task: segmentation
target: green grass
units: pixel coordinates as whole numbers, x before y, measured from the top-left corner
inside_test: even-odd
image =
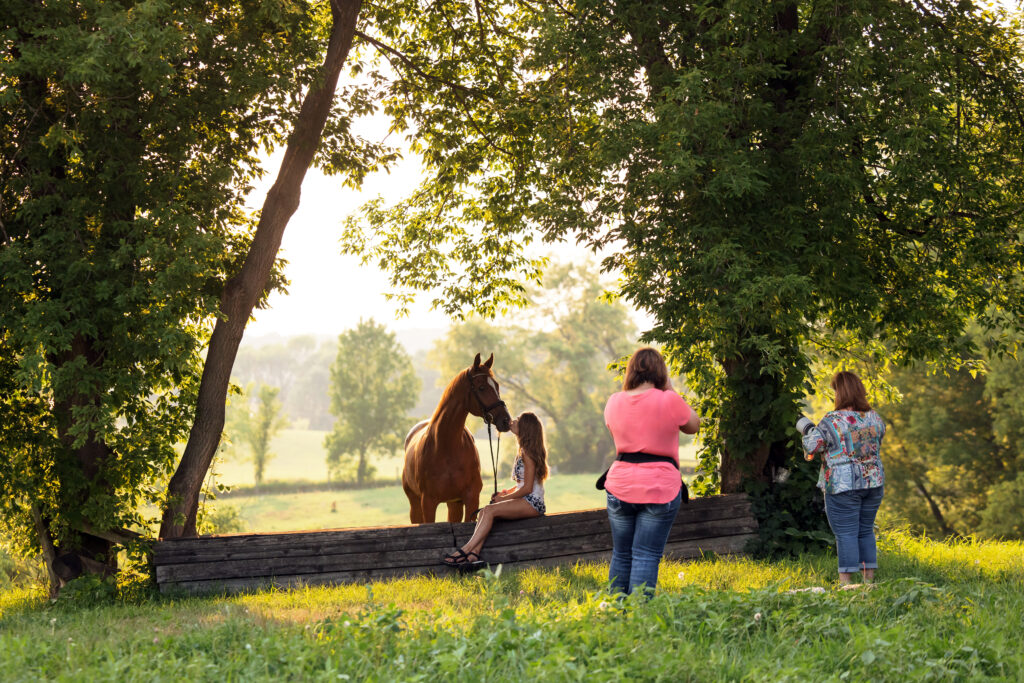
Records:
[[[263,477],[267,480],[298,480],[323,481],[327,479],[326,453],[324,446],[324,440],[328,432],[315,430],[284,429],[271,442],[270,451],[275,455],[268,463]],[[237,446],[240,455],[218,460],[216,468],[219,481],[230,486],[254,484],[253,463],[245,458],[246,450],[244,446]],[[392,474],[381,469],[381,475]]]
[[[1024,671],[1020,634],[1024,624],[1024,543],[937,543],[890,531],[881,538],[879,582],[873,590],[841,591],[834,589],[835,559],[824,554],[777,562],[712,558],[690,563],[663,562],[658,595],[652,602],[617,602],[602,592],[608,565],[585,564],[553,570],[533,569],[463,577],[409,578],[363,585],[261,592],[235,597],[175,598],[142,594],[89,607],[86,602],[54,605],[25,590],[0,593],[0,667],[5,681],[66,680],[420,680],[523,680],[808,681],[1023,680]],[[787,593],[790,589],[825,585],[825,593]]]
[[[271,441],[271,453],[275,454],[267,465],[264,476],[265,480],[294,480],[323,481],[327,480],[326,451],[323,444],[328,431],[284,429]],[[245,447],[238,446],[239,454],[218,460],[216,467],[219,482],[230,486],[253,485],[254,481],[253,465],[245,456]],[[377,478],[399,480],[404,461],[402,456],[375,456],[372,460],[373,466],[377,468]],[[506,434],[501,440],[499,469],[507,470],[512,459],[515,446],[515,439]],[[478,438],[477,446],[485,479],[490,477],[492,472],[488,440]],[[679,449],[681,461],[692,466],[695,462],[696,447],[692,443]]]
[[[217,505],[231,505],[237,508],[249,531],[283,531],[348,527],[401,525],[409,523],[409,503],[400,485],[370,489],[233,497],[218,502]],[[605,503],[605,494],[594,487],[597,475],[589,474],[553,475],[544,486],[548,513],[602,507]],[[493,487],[493,479],[487,478],[480,502],[486,504]],[[447,521],[447,507],[438,506],[437,521]],[[511,483],[499,481],[499,488],[506,488]]]

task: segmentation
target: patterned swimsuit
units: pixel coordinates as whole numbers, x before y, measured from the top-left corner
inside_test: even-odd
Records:
[[[532,492],[523,497],[540,515],[544,515],[546,511],[543,486],[539,480],[535,480],[534,486]],[[518,456],[513,467],[512,478],[517,482],[517,489],[524,487],[525,471],[525,464],[521,456]]]

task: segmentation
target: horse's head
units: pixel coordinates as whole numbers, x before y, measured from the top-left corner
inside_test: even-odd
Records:
[[[470,386],[469,390],[472,395],[469,409],[471,413],[483,418],[487,422],[495,425],[499,432],[504,432],[510,430],[511,418],[504,401],[500,398],[500,389],[491,369],[493,362],[493,354],[482,364],[479,352],[475,357],[473,366],[469,369],[467,376]]]

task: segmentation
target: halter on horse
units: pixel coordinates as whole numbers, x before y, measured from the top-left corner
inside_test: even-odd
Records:
[[[434,522],[438,504],[447,503],[449,521],[468,521],[479,507],[479,495],[482,488],[479,457],[474,438],[465,425],[469,413],[483,418],[489,427],[493,424],[500,432],[509,430],[511,419],[491,369],[493,354],[482,364],[478,353],[473,366],[460,373],[449,384],[431,418],[416,425],[406,438],[406,456],[402,479],[403,487],[410,502],[410,518],[413,523]]]

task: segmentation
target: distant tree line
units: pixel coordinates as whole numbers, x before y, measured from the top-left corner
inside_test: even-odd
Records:
[[[306,425],[308,429],[326,431],[332,428],[335,418],[330,409],[331,366],[339,352],[337,338],[305,335],[270,343],[242,345],[233,372],[233,381],[241,387],[250,383],[270,385],[279,388],[283,413],[297,426]],[[420,380],[420,389],[416,396],[416,403],[410,411],[413,416],[428,416],[433,409],[440,395],[437,370],[430,366],[425,349],[410,355],[412,366]]]

